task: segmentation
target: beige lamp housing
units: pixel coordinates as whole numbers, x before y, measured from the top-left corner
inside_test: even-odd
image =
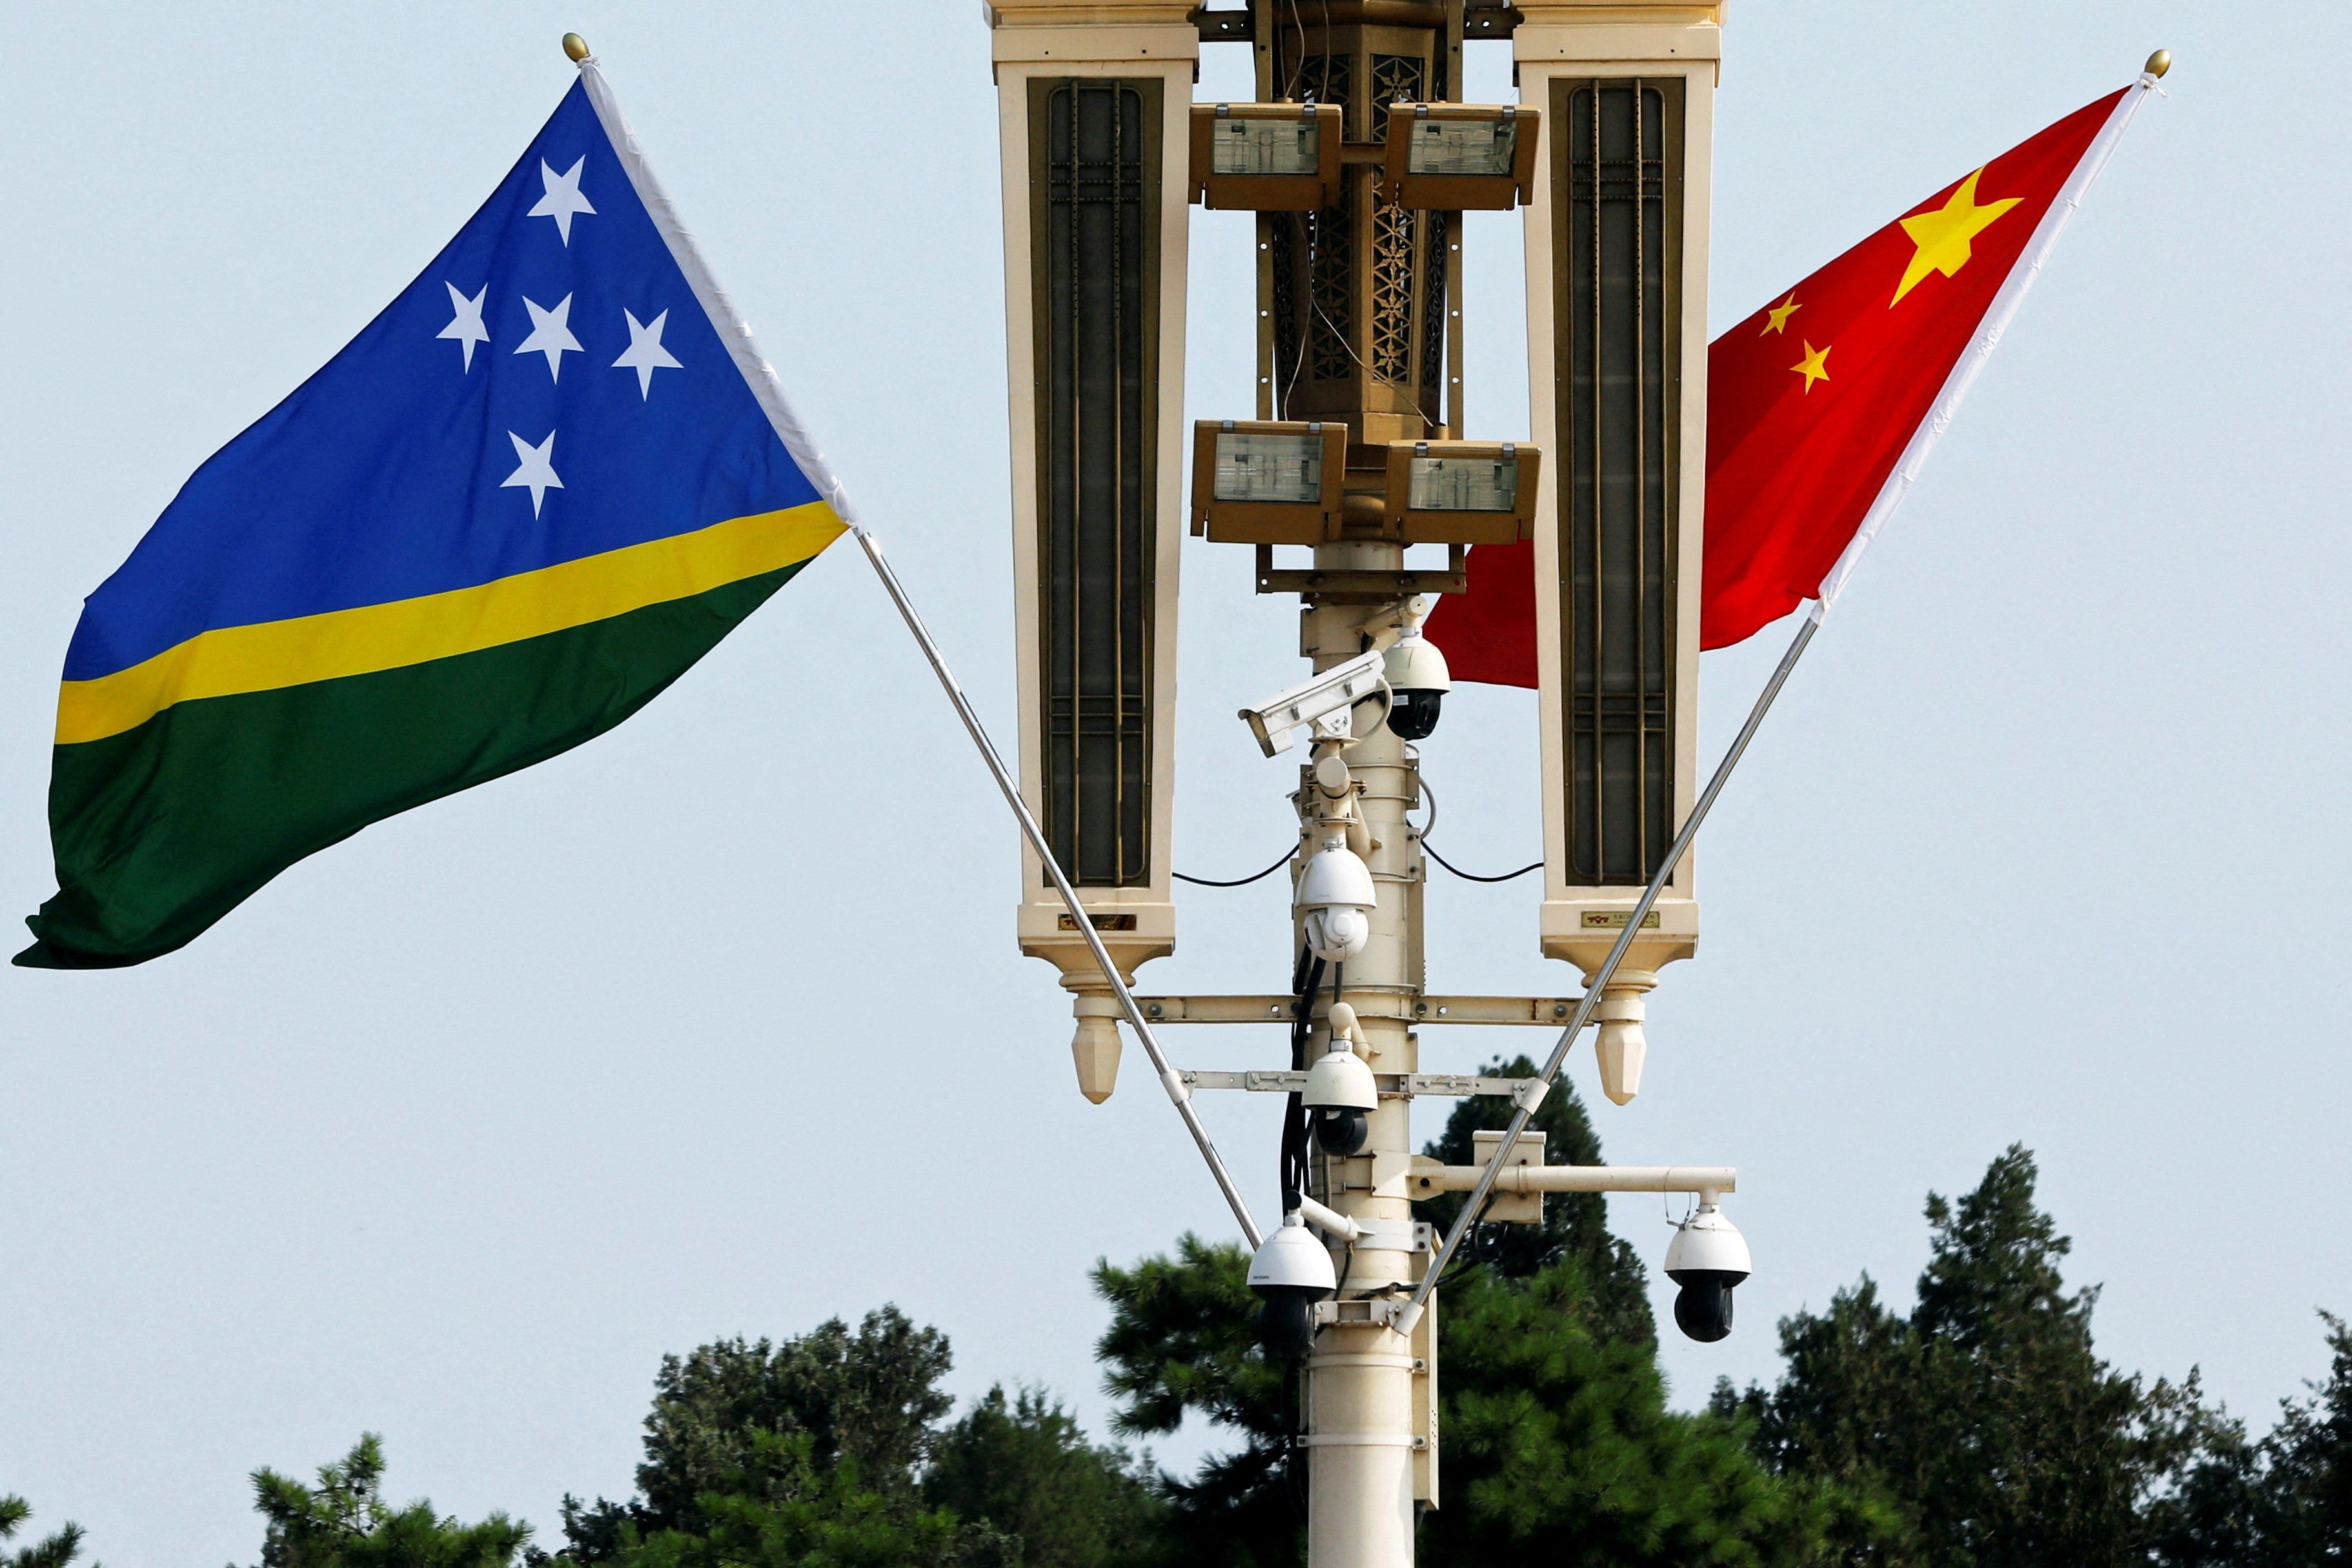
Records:
[[[1340,188],[1341,111],[1337,104],[1196,104],[1192,110],[1191,187],[1192,199],[1213,209],[1308,212],[1335,204]]]
[[[1541,114],[1544,129],[1526,233],[1531,424],[1553,455],[1542,478],[1534,530],[1546,865],[1541,950],[1591,975],[1602,962],[1694,803],[1706,401],[1706,269],[1714,94],[1719,71],[1722,5],[1620,0],[1607,6],[1527,0],[1512,39],[1522,105]],[[1643,1060],[1642,999],[1662,965],[1694,953],[1699,930],[1692,860],[1686,856],[1661,894],[1604,999],[1603,1090],[1621,1103],[1637,1090]]]
[[[1530,201],[1538,158],[1541,111],[1532,107],[1400,102],[1391,108],[1386,128],[1383,173],[1395,199],[1406,208],[1452,211],[1510,209]]]
[[[1386,490],[1388,518],[1392,531],[1406,543],[1496,544],[1516,542],[1528,538],[1537,507],[1541,465],[1539,450],[1527,444],[1440,441],[1394,442],[1386,446]]]
[[[1001,0],[986,8],[1000,109],[1022,790],[1120,971],[1173,951],[1175,934],[1170,869],[1178,570],[1183,480],[1182,382],[1190,183],[1191,97],[1200,43],[1189,5],[1153,0]],[[1024,847],[1016,930],[1022,952],[1055,963],[1077,1002],[1074,1054],[1083,1093],[1097,1103],[1112,1092],[1121,1048],[1116,1007],[1075,923],[1046,878],[1040,857]]]
[[[1215,542],[1311,545],[1337,537],[1344,501],[1344,482],[1349,429],[1342,422],[1198,421],[1194,428],[1192,531]]]

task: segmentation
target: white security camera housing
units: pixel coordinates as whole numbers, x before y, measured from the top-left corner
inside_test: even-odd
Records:
[[[1301,1097],[1302,1105],[1309,1112],[1317,1142],[1328,1154],[1344,1158],[1360,1152],[1369,1138],[1369,1114],[1378,1104],[1377,1083],[1370,1068],[1337,1033],[1331,1050],[1310,1066]]]
[[[1383,653],[1375,649],[1328,669],[1251,707],[1241,708],[1239,716],[1249,725],[1265,755],[1270,758],[1292,747],[1294,729],[1311,726],[1337,739],[1348,739],[1353,735],[1349,713],[1354,705],[1378,695],[1382,685]]]
[[[1436,728],[1444,695],[1450,690],[1450,672],[1442,652],[1423,636],[1418,622],[1409,625],[1384,656],[1384,676],[1395,697],[1386,721],[1389,729],[1403,740],[1425,739]]]
[[[1370,1068],[1343,1042],[1335,1040],[1332,1049],[1309,1067],[1301,1102],[1307,1109],[1371,1111],[1378,1106],[1376,1082]]]
[[[1676,1324],[1688,1337],[1702,1343],[1714,1343],[1728,1335],[1733,1321],[1732,1290],[1751,1273],[1751,1258],[1746,1240],[1713,1201],[1703,1201],[1690,1218],[1679,1224],[1665,1257],[1664,1270],[1681,1288],[1674,1308]]]
[[[1312,1347],[1315,1304],[1335,1293],[1338,1281],[1328,1250],[1306,1227],[1302,1216],[1294,1209],[1254,1253],[1247,1277],[1248,1287],[1264,1300],[1258,1321],[1261,1336],[1270,1353],[1284,1359],[1297,1359]]]
[[[1369,868],[1344,842],[1334,839],[1307,861],[1294,901],[1302,921],[1304,938],[1314,954],[1330,963],[1341,962],[1362,952],[1370,940],[1370,913],[1377,907],[1377,894]]]

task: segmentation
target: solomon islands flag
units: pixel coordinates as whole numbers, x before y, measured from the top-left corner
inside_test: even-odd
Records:
[[[590,64],[499,190],[407,290],[321,371],[204,465],[84,610],[65,660],[49,805],[59,892],[27,921],[37,939],[17,965],[88,968],[134,964],[182,947],[289,864],[384,817],[552,757],[620,723],[673,681],[843,531],[848,508],[740,322],[711,281]]]

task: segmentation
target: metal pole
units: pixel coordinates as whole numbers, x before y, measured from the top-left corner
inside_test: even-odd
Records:
[[[1642,896],[1605,960],[1590,982],[1539,1077],[1540,1090],[1548,1092],[1651,910],[1821,622],[1823,606],[1816,601]],[[1399,1333],[1410,1334],[1445,1267],[1490,1195],[1511,1151],[1542,1100],[1540,1092],[1522,1103],[1407,1304],[1399,1312],[1393,1324]]]
[[[1308,1536],[1306,1568],[1413,1568],[1416,1469],[1432,1457],[1414,1447],[1415,1348],[1394,1340],[1361,1301],[1410,1287],[1418,1258],[1411,1249],[1412,1200],[1401,1186],[1378,1191],[1372,1173],[1387,1163],[1401,1170],[1412,1156],[1411,1098],[1389,1097],[1369,1113],[1366,1143],[1354,1157],[1309,1155],[1322,1176],[1321,1203],[1368,1232],[1353,1241],[1345,1264],[1340,1319],[1319,1329],[1305,1365]],[[1410,1003],[1423,978],[1420,852],[1406,819],[1418,793],[1418,767],[1412,747],[1382,723],[1339,753],[1349,770],[1353,810],[1361,822],[1377,900],[1364,948],[1336,967],[1325,994],[1355,1009],[1368,1065],[1377,1072],[1412,1073],[1420,1068]],[[1318,672],[1357,655],[1362,645],[1363,607],[1323,604],[1307,610],[1301,639]],[[1318,570],[1396,571],[1403,566],[1398,544],[1348,541],[1316,548]],[[1302,858],[1330,832],[1319,820],[1302,837]],[[1311,810],[1326,799],[1311,780],[1301,794]],[[1300,940],[1294,924],[1285,933],[1294,954]],[[1311,1054],[1328,1041],[1328,1015]]]
[[[1010,773],[870,530],[853,523],[853,531],[885,588],[926,656],[1032,848],[1035,851],[1139,1040],[1253,1249],[1263,1242],[1263,1235],[1192,1103],[1190,1092],[1170,1062],[1129,987],[1121,976]]]

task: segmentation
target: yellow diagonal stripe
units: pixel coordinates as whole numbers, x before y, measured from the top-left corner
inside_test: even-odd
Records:
[[[689,533],[649,541],[458,590],[341,611],[204,632],[136,665],[102,677],[62,683],[56,738],[60,745],[91,741],[128,730],[179,702],[280,688],[382,671],[513,643],[697,594],[813,559],[845,530],[829,506],[821,502],[731,519]]]

